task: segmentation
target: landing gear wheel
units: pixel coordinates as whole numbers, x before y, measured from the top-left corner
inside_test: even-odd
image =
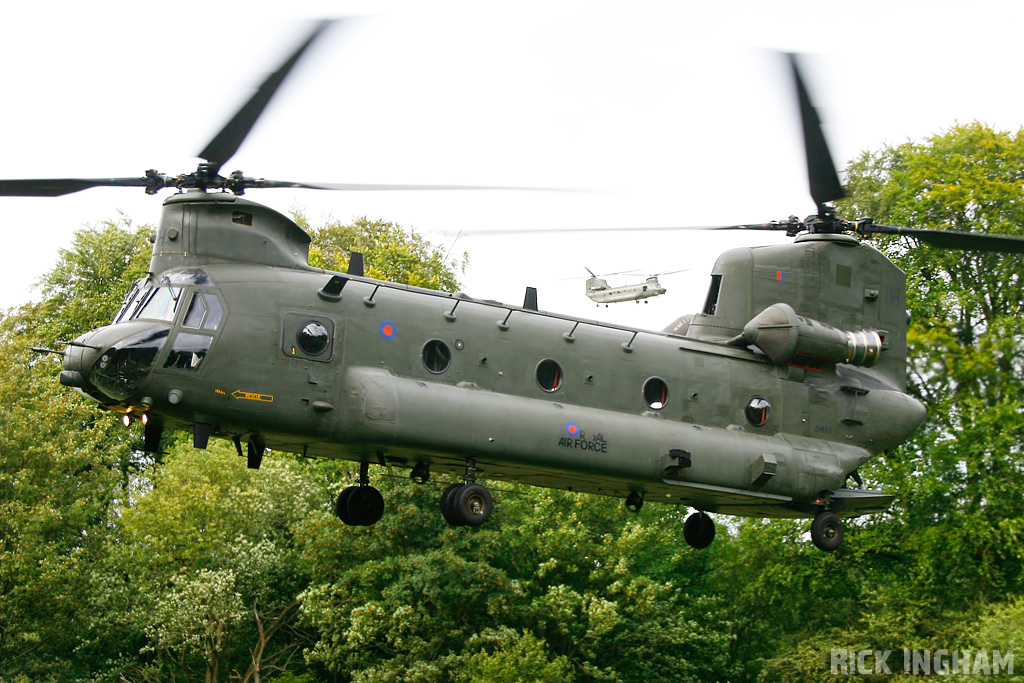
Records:
[[[359,486],[350,494],[347,504],[348,511],[356,525],[365,526],[373,525],[381,519],[385,507],[383,497],[379,490],[371,486]]]
[[[637,491],[631,491],[625,501],[625,505],[631,512],[638,513],[643,506],[644,502],[642,494]]]
[[[488,520],[493,510],[493,501],[489,490],[483,485],[476,483],[462,485],[453,489],[448,495],[448,505],[454,519],[453,524],[459,526],[479,526]]]
[[[351,486],[346,488],[340,493],[335,506],[335,511],[338,517],[346,524],[352,526],[369,526],[375,524],[382,517],[385,507],[382,495],[376,488],[369,486]]]
[[[350,486],[341,491],[335,503],[335,513],[344,524],[351,526],[355,524],[348,512],[347,502],[351,492],[358,487]]]
[[[458,520],[453,510],[451,501],[453,493],[465,484],[459,483],[454,483],[445,488],[440,498],[440,507],[442,515],[447,523],[455,526],[459,525]]]
[[[684,539],[688,545],[696,549],[702,549],[708,547],[714,539],[716,529],[713,521],[705,512],[699,511],[688,516],[684,523],[683,531]]]
[[[836,514],[829,511],[821,511],[815,517],[811,526],[811,539],[815,546],[823,551],[830,552],[836,550],[842,543],[844,536],[844,525],[842,521]]]

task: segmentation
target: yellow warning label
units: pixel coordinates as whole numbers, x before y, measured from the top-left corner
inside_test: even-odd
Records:
[[[269,395],[252,392],[247,392],[240,390],[236,390],[231,394],[234,398],[239,399],[267,402],[273,402],[274,398],[273,395]]]

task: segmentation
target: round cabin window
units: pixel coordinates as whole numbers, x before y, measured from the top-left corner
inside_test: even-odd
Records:
[[[449,348],[443,341],[434,339],[427,342],[424,346],[422,352],[422,357],[424,365],[428,371],[434,374],[440,374],[446,371],[450,365],[451,361],[451,352]]]
[[[549,359],[545,359],[538,364],[536,371],[537,382],[544,391],[551,392],[558,390],[562,383],[563,377],[563,373],[561,367],[556,361]]]
[[[747,419],[753,426],[758,427],[764,426],[768,420],[771,407],[767,399],[760,396],[752,396],[747,402],[745,409],[745,415]]]
[[[314,356],[322,354],[328,347],[330,342],[330,334],[327,328],[319,322],[315,321],[308,321],[300,327],[296,335],[296,340],[299,347],[303,352],[309,355]]]
[[[664,408],[667,403],[669,395],[666,383],[661,378],[653,377],[647,380],[643,387],[643,393],[644,399],[649,408],[656,410]]]

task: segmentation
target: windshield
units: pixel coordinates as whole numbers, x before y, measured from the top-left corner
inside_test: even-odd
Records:
[[[129,312],[132,308],[142,290],[140,284],[145,280],[139,280],[134,283],[126,295],[123,303],[113,318],[113,323],[121,322],[123,320],[127,320],[130,316]]]
[[[171,322],[174,318],[180,298],[181,287],[157,287],[149,292],[148,296],[140,297],[141,306],[137,312],[132,315],[132,319],[147,319]]]

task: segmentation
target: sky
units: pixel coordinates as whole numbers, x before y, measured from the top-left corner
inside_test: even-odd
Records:
[[[170,175],[194,171],[198,153],[318,19],[341,18],[302,61],[224,171],[240,169],[250,176],[311,182],[451,184],[551,188],[543,191],[341,192],[254,190],[245,196],[284,212],[299,208],[315,223],[363,216],[397,222],[456,254],[469,253],[462,289],[472,296],[521,305],[525,286],[538,287],[541,310],[657,330],[701,307],[715,257],[731,247],[784,242],[784,234],[636,230],[643,227],[694,226],[762,222],[812,213],[794,95],[779,51],[799,52],[838,168],[866,150],[926,137],[974,120],[1015,132],[1024,122],[1024,88],[1017,87],[1024,56],[1017,47],[1024,3],[917,1],[642,2],[316,2],[170,5],[132,2],[56,2],[5,6],[0,30],[0,178],[136,176],[153,167]],[[30,289],[72,242],[74,230],[126,215],[134,224],[157,224],[161,201],[135,188],[99,188],[56,198],[0,198],[0,311],[39,295]],[[612,285],[628,284],[650,274],[687,269],[661,278],[669,293],[648,302],[597,306],[584,296],[586,268],[598,273],[635,270],[637,274],[608,277]]]

